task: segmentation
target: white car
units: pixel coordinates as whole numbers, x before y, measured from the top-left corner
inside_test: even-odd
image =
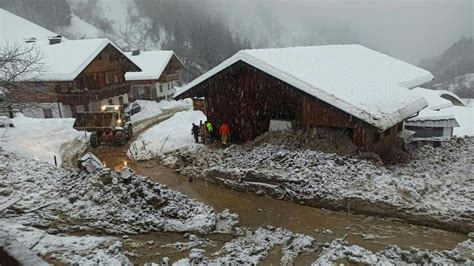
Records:
[[[3,128],[14,127],[13,121],[7,117],[5,116],[0,116],[0,128]]]

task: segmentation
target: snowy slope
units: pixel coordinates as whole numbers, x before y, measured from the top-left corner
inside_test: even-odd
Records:
[[[103,31],[73,14],[72,13],[71,20],[71,24],[68,26],[59,28],[58,30],[63,36],[67,36],[70,38],[75,39],[98,38],[104,35]]]
[[[455,93],[461,96],[462,97],[471,97],[471,99],[474,95],[474,73],[470,73],[468,74],[462,75],[446,81],[433,85],[433,88],[440,90],[447,90]]]

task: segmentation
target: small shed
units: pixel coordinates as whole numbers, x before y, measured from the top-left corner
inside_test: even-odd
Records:
[[[427,71],[359,45],[330,45],[322,46],[244,50],[239,52],[187,85],[175,98],[204,97],[207,108],[207,118],[214,124],[229,123],[231,130],[231,138],[233,142],[242,142],[250,140],[268,131],[272,120],[290,121],[295,128],[329,127],[339,129],[348,135],[357,146],[364,150],[375,152],[383,156],[389,154],[398,141],[397,135],[403,128],[403,121],[427,106],[426,100],[410,90],[433,79],[432,74]]]
[[[412,136],[413,140],[426,139],[435,138],[439,140],[446,140],[450,139],[453,135],[453,127],[459,127],[458,123],[453,115],[447,115],[434,110],[424,109],[418,116],[408,119],[405,123],[405,129],[410,130],[416,133]]]

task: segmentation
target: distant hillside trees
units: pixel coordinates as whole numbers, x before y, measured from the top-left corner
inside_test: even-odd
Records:
[[[70,25],[71,11],[69,4],[66,0],[17,0],[13,1],[9,0],[0,0],[0,8],[3,8],[15,14],[25,18],[48,29],[53,30],[58,27]]]
[[[456,42],[438,57],[420,60],[420,66],[432,72],[435,76],[435,80],[427,86],[436,89],[450,89],[455,93],[462,97],[474,97],[474,89],[473,82],[469,79],[473,76],[467,74],[474,73],[474,39],[465,37],[464,37]]]
[[[204,6],[199,4],[199,1],[170,0],[135,0],[139,13],[152,21],[151,25],[153,30],[148,32],[154,40],[160,40],[162,49],[173,49],[183,60],[187,69],[184,79],[189,80],[208,70],[229,57],[238,51],[245,48],[250,48],[249,42],[236,36],[233,36],[223,19],[218,16],[211,16],[204,10]]]

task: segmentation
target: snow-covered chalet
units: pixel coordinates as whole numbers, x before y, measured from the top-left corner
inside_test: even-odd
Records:
[[[360,45],[330,45],[322,46],[243,50],[231,57],[185,86],[182,92],[175,97],[179,99],[190,97],[205,97],[207,119],[217,125],[225,122],[229,123],[231,130],[231,139],[235,142],[249,141],[268,131],[272,121],[287,121],[295,128],[331,127],[339,129],[351,138],[360,149],[377,153],[383,157],[388,155],[394,147],[401,143],[399,139],[406,136],[403,127],[404,121],[417,113],[428,105],[424,98],[410,90],[432,80],[434,75],[427,71]]]
[[[158,100],[171,97],[176,91],[175,87],[180,79],[184,68],[183,64],[173,51],[168,50],[146,51],[141,51],[137,49],[126,54],[133,62],[141,68],[142,72],[128,72],[125,76],[126,80],[131,86],[131,90],[129,96],[133,100],[137,99],[146,100]]]
[[[70,40],[0,8],[0,45],[6,45],[18,47],[22,47],[26,50],[31,47],[33,52],[38,53],[40,59],[34,71],[25,73],[19,76],[8,85],[9,92],[15,94],[15,99],[21,103],[23,113],[28,116],[49,118],[58,117],[74,117],[75,113],[81,111],[97,111],[105,104],[127,105],[128,101],[128,95],[131,86],[125,82],[125,73],[142,70],[117,47],[107,39],[94,39]]]

